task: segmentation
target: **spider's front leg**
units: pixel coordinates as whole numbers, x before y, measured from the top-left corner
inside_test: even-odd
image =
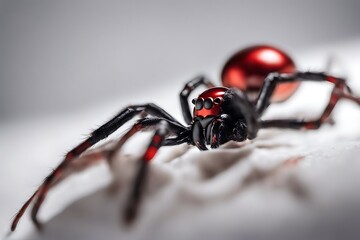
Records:
[[[350,100],[360,105],[360,98],[353,95],[350,88],[346,84],[344,79],[335,77],[324,73],[312,72],[299,72],[292,74],[283,74],[273,73],[268,76],[260,93],[256,104],[256,108],[259,115],[262,115],[263,113],[270,104],[270,98],[277,84],[298,81],[321,81],[333,83],[334,87],[331,94],[329,102],[322,114],[318,119],[306,121],[295,119],[279,119],[260,121],[260,128],[269,128],[273,127],[280,128],[286,128],[299,129],[303,128],[308,129],[317,129],[325,122],[329,120],[330,115],[338,101],[342,98]]]
[[[206,130],[206,140],[210,145],[211,148],[217,148],[221,145],[231,140],[239,142],[246,140],[247,132],[246,125],[244,121],[238,119],[234,121],[230,115],[226,114],[223,114],[213,120]]]
[[[102,140],[114,132],[124,124],[139,114],[144,113],[159,117],[172,122],[176,126],[184,128],[181,124],[165,111],[161,108],[154,104],[145,104],[143,105],[137,105],[126,107],[122,111],[109,121],[91,133],[90,137],[67,153],[63,161],[54,169],[52,173],[47,176],[44,181],[30,198],[25,203],[15,216],[11,226],[11,231],[15,230],[20,219],[32,201],[36,200],[31,212],[31,217],[36,227],[40,229],[42,224],[38,221],[37,216],[39,210],[52,184],[63,176],[65,171],[69,164],[89,148],[101,140]]]
[[[139,163],[140,164],[134,180],[133,187],[125,207],[124,217],[125,223],[130,224],[135,220],[137,215],[138,209],[144,189],[148,173],[149,162],[151,161],[159,149],[164,143],[166,135],[169,133],[169,124],[165,121],[160,121],[156,126],[156,130],[146,151]]]
[[[190,132],[187,128],[179,126],[173,122],[162,118],[145,118],[138,121],[118,142],[109,158],[110,163],[113,162],[114,153],[120,150],[127,140],[140,131],[149,130],[155,127],[155,132],[148,147],[140,161],[138,170],[135,177],[132,189],[125,208],[124,217],[125,223],[130,224],[135,220],[141,200],[148,173],[148,165],[155,155],[160,147],[166,145],[172,145],[185,143],[189,143]],[[176,135],[173,137],[169,138],[168,135]]]

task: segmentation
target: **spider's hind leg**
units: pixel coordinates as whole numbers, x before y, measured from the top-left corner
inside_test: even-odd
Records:
[[[259,94],[258,98],[256,102],[256,110],[261,117],[265,111],[271,103],[270,99],[274,92],[275,88],[278,84],[293,82],[304,82],[308,81],[317,82],[328,82],[334,84],[334,91],[337,91],[339,93],[334,93],[339,95],[346,94],[353,97],[350,87],[346,83],[345,79],[332,76],[322,72],[297,72],[293,73],[285,73],[281,74],[277,73],[272,73],[267,76],[264,82],[264,84]],[[337,99],[331,99],[331,101],[335,101],[336,104]]]
[[[334,85],[329,101],[326,107],[320,117],[314,120],[307,121],[295,119],[280,119],[268,120],[260,121],[260,128],[270,128],[275,127],[275,128],[310,129],[318,129],[323,123],[327,122],[331,122],[331,114],[336,105],[340,99],[346,99],[350,100],[359,105],[360,105],[360,98],[353,95],[351,89],[346,84],[344,79],[338,78],[333,77],[322,73],[314,73],[306,72],[304,73],[299,73],[295,76],[283,75],[282,78],[280,74],[279,81],[294,81],[296,77],[298,77],[303,80],[326,81],[333,83]],[[266,105],[263,98],[263,101],[258,103],[259,110],[263,109],[264,111]],[[266,94],[265,90],[263,96],[270,96],[270,94]],[[273,89],[275,85],[269,88]],[[260,94],[259,100],[262,99]],[[276,81],[272,81],[274,85]]]
[[[138,170],[136,174],[131,192],[127,202],[124,214],[124,219],[125,223],[131,224],[136,218],[143,191],[145,186],[146,181],[148,174],[149,163],[153,158],[159,149],[164,143],[165,138],[169,131],[168,123],[166,121],[162,121],[156,126],[156,130],[146,151],[140,161]]]

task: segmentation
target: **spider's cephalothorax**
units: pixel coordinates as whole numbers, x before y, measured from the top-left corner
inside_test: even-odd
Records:
[[[153,158],[160,147],[186,143],[195,146],[201,150],[207,150],[209,145],[213,149],[231,140],[238,141],[255,138],[259,129],[270,128],[316,129],[329,119],[331,113],[340,98],[348,99],[360,105],[360,99],[352,94],[344,79],[332,76],[322,72],[302,72],[296,71],[294,63],[289,56],[279,49],[269,46],[253,46],[240,51],[231,57],[225,65],[221,74],[224,87],[215,87],[207,78],[200,76],[189,81],[180,93],[180,100],[182,111],[186,125],[182,124],[161,108],[152,103],[128,106],[122,110],[114,117],[91,133],[89,137],[69,152],[61,163],[46,177],[44,181],[18,212],[10,229],[14,231],[18,222],[29,205],[34,201],[31,214],[33,222],[39,229],[41,225],[37,218],[38,211],[51,187],[63,179],[81,154],[98,142],[104,139],[137,115],[141,117],[133,126],[118,142],[112,152],[119,150],[126,141],[137,132],[145,130],[155,130],[153,137],[141,160],[132,191],[125,209],[124,220],[130,224],[136,216],[147,174],[148,164]],[[262,115],[271,103],[284,101],[292,95],[302,81],[331,82],[334,86],[328,104],[319,118],[314,120],[280,119],[263,120]],[[190,110],[188,99],[192,91],[202,85],[208,89],[193,100],[194,110]],[[109,154],[109,162],[114,154]]]

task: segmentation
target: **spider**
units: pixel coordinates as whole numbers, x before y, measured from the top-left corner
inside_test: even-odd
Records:
[[[32,221],[39,230],[42,226],[37,217],[40,208],[48,192],[53,185],[64,177],[64,172],[85,151],[114,132],[124,124],[139,115],[140,119],[119,139],[117,147],[120,148],[131,136],[140,131],[155,130],[150,143],[140,162],[125,210],[124,219],[126,223],[132,223],[136,217],[150,162],[154,157],[160,147],[184,144],[194,145],[200,150],[208,150],[208,147],[216,148],[225,143],[231,141],[239,142],[256,138],[259,129],[268,128],[317,129],[324,123],[329,121],[332,110],[340,99],[348,99],[360,105],[360,98],[354,96],[343,78],[332,76],[322,72],[303,72],[297,71],[293,60],[283,51],[275,47],[263,45],[256,45],[241,50],[234,55],[226,62],[221,75],[223,86],[217,87],[203,76],[199,76],[186,83],[180,94],[180,100],[185,126],[160,107],[152,103],[127,106],[107,122],[92,132],[87,139],[68,152],[63,160],[45,179],[33,195],[29,198],[18,212],[11,225],[11,231],[15,230],[20,219],[33,200],[34,202],[31,213]],[[296,90],[302,81],[329,82],[334,85],[328,105],[318,119],[308,121],[295,119],[282,119],[262,120],[262,115],[271,103],[282,102],[288,99]],[[192,113],[188,101],[191,93],[201,85],[208,88],[193,100],[194,107]]]

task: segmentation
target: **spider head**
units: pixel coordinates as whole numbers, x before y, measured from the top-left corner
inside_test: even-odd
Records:
[[[223,101],[223,97],[228,88],[222,87],[215,87],[206,90],[202,93],[196,98],[192,100],[193,104],[195,105],[193,113],[194,119],[205,119],[203,118],[217,116],[222,114],[222,108],[221,108]]]
[[[238,105],[231,104],[238,99],[234,99],[235,90],[222,87],[215,87],[207,90],[202,93],[196,98],[193,101],[194,107],[192,127],[192,138],[193,142],[200,150],[206,150],[206,144],[210,144],[212,148],[216,147],[231,140],[242,141],[247,138],[247,127],[243,115],[236,106]],[[222,132],[213,134],[213,127],[221,122],[221,129],[219,125],[214,130]]]

